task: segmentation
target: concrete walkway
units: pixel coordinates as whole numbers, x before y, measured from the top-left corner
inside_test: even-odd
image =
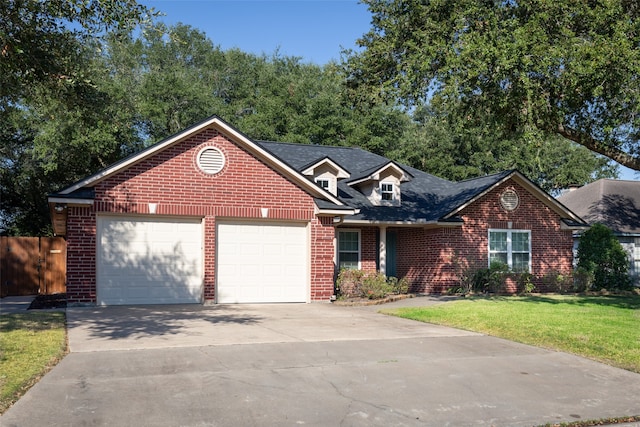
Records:
[[[640,414],[640,375],[564,353],[545,350],[487,336],[390,317],[375,312],[382,307],[340,307],[330,304],[286,305],[73,308],[68,310],[71,353],[0,418],[2,427],[39,425],[62,426],[88,425],[101,426],[294,426],[529,426]],[[441,300],[423,299],[427,305]],[[421,304],[408,299],[404,304]]]

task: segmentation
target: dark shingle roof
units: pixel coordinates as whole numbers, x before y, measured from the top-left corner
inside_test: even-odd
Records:
[[[368,198],[356,189],[347,184],[355,178],[366,176],[390,162],[390,159],[353,147],[340,147],[258,141],[259,145],[299,171],[312,164],[327,157],[351,173],[351,178],[339,181],[337,196],[346,204],[360,210],[359,214],[349,217],[350,220],[360,220],[390,222],[430,222],[439,221],[513,172],[511,171],[456,183],[445,180],[405,165],[395,163],[413,177],[411,181],[401,184],[401,206],[373,206]]]
[[[605,179],[601,179],[575,190],[567,192],[558,197],[558,201],[582,218],[589,224],[602,223],[617,233],[626,233],[635,234],[640,233],[640,181],[629,181]]]

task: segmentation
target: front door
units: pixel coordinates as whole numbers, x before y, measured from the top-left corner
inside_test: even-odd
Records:
[[[386,275],[389,277],[397,277],[396,258],[397,236],[397,232],[388,230],[386,232]]]

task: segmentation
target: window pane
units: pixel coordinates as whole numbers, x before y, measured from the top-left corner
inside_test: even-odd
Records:
[[[529,233],[522,233],[514,232],[512,235],[512,250],[515,252],[529,252]]]
[[[341,269],[345,268],[346,269],[357,269],[358,267],[358,254],[356,253],[341,253],[340,256],[339,268]]]
[[[506,252],[504,253],[491,253],[489,256],[489,263],[491,264],[495,262],[498,262],[507,265],[508,261],[507,257],[507,253]]]
[[[507,232],[490,232],[489,240],[489,251],[507,252]]]
[[[529,271],[529,253],[513,253],[512,258],[513,264],[512,269],[517,272]]]
[[[342,252],[342,251],[355,252],[357,253],[359,249],[358,246],[358,232],[339,232],[339,251]]]

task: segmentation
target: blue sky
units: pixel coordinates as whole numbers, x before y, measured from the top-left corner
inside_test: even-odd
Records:
[[[351,49],[356,47],[355,40],[369,30],[371,15],[366,6],[354,0],[290,0],[286,1],[266,0],[141,0],[142,4],[152,7],[164,13],[160,19],[168,24],[183,23],[204,31],[211,40],[223,50],[237,48],[249,53],[269,55],[277,51],[284,56],[296,56],[302,58],[302,62],[323,65],[332,60],[339,60],[341,48]]]
[[[201,30],[218,46],[223,50],[236,48],[249,53],[270,55],[277,51],[284,56],[296,56],[301,58],[302,62],[323,65],[332,60],[339,60],[342,49],[355,49],[357,39],[370,29],[371,15],[366,6],[353,0],[150,0],[141,0],[140,3],[154,8],[165,14],[159,19],[170,25],[180,22]],[[640,173],[621,167],[621,179],[640,180]]]

